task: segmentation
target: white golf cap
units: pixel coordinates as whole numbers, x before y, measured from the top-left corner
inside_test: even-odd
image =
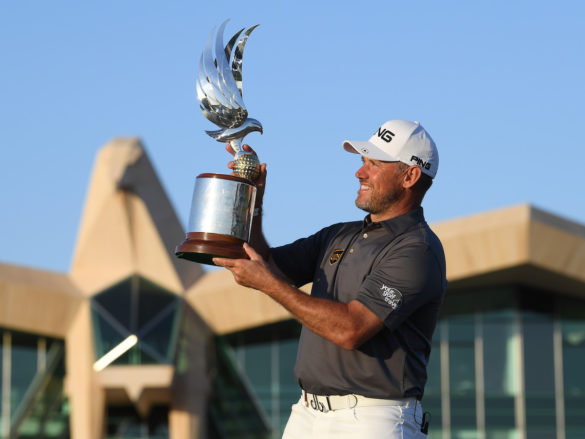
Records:
[[[383,124],[368,141],[362,141],[344,140],[343,145],[344,149],[352,153],[360,154],[371,159],[383,161],[399,161],[411,165],[418,165],[424,173],[434,178],[437,172],[439,163],[438,151],[433,140],[419,122],[415,122],[400,120],[392,120]]]

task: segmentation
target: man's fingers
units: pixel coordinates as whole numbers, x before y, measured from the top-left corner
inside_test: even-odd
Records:
[[[256,181],[257,184],[264,184],[266,180],[267,172],[267,167],[266,163],[261,163],[259,171],[260,171],[258,179]]]
[[[243,247],[245,251],[252,261],[261,261],[263,260],[261,256],[248,244],[244,243]]]
[[[244,151],[250,152],[256,155],[257,155],[253,149],[247,144],[244,144],[242,148],[243,148]]]
[[[228,143],[225,148],[228,153],[230,153],[230,155],[234,156],[235,153],[234,152],[230,144]]]
[[[217,265],[225,268],[229,268],[231,265],[232,259],[228,258],[222,258],[214,257],[216,258],[212,258],[212,261]]]

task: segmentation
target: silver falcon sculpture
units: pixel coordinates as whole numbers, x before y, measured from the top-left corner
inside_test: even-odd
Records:
[[[248,112],[243,101],[242,84],[242,61],[244,48],[247,40],[251,33],[258,25],[253,26],[248,29],[243,28],[232,37],[224,48],[223,41],[223,35],[225,27],[229,20],[225,20],[219,27],[215,41],[215,57],[213,53],[215,27],[212,31],[200,59],[198,78],[196,82],[197,96],[201,104],[201,109],[205,117],[222,129],[205,132],[219,142],[229,143],[234,155],[235,168],[234,174],[254,181],[258,176],[258,169],[259,161],[256,154],[242,150],[242,139],[248,134],[255,131],[263,132],[263,127],[258,120],[248,117]]]

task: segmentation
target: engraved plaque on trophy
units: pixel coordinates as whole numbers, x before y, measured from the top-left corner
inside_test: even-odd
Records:
[[[243,249],[243,243],[249,241],[256,193],[256,188],[253,182],[258,176],[259,168],[259,161],[256,154],[242,150],[242,139],[248,134],[254,131],[262,132],[263,128],[259,121],[249,118],[242,96],[242,60],[244,48],[248,37],[257,25],[246,30],[242,29],[234,35],[224,47],[223,35],[227,20],[219,28],[214,41],[215,28],[211,33],[200,60],[198,77],[196,82],[197,96],[201,104],[201,108],[205,117],[221,129],[213,131],[205,131],[209,136],[224,144],[229,143],[234,155],[234,164],[233,175],[210,173],[204,173],[197,176],[195,184],[186,239],[174,249],[176,256],[196,262],[213,265],[212,258],[216,256],[232,258],[248,258]]]

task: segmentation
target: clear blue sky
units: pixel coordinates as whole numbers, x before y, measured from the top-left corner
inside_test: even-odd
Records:
[[[366,139],[387,119],[419,120],[437,141],[441,161],[437,179],[424,204],[428,221],[435,222],[526,202],[585,224],[583,115],[585,98],[585,3],[578,1],[362,1],[170,2],[125,0],[92,2],[58,1],[0,2],[0,261],[64,272],[68,272],[96,150],[116,136],[139,136],[182,222],[186,226],[195,175],[204,172],[224,172],[228,158],[221,145],[202,132],[215,127],[201,115],[194,85],[200,55],[212,27],[231,17],[226,35],[260,22],[249,40],[244,58],[244,99],[251,116],[264,123],[264,136],[254,133],[246,137],[269,167],[268,191],[265,200],[265,231],[271,243],[280,244],[313,232],[330,223],[361,218],[364,214],[353,205],[358,185],[354,175],[360,159],[341,150],[343,139]]]

